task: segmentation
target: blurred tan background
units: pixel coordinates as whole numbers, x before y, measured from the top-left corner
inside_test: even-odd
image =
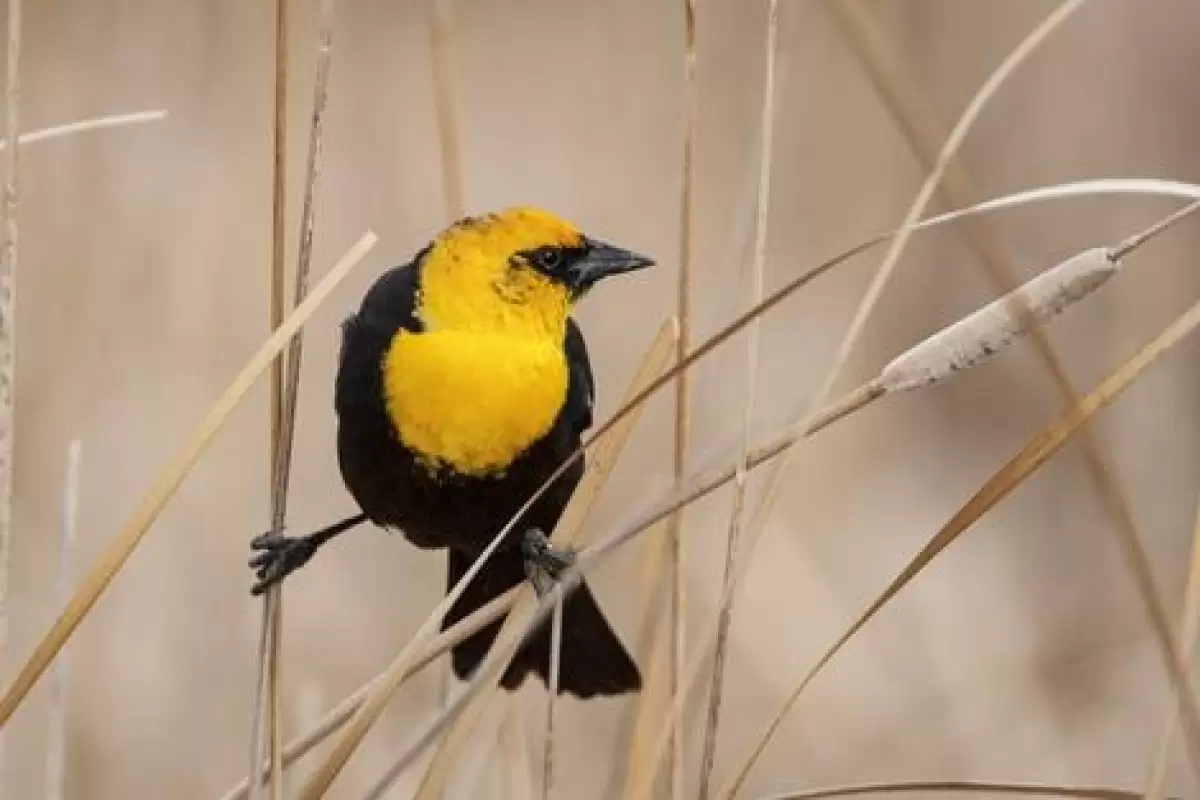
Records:
[[[26,2],[22,129],[108,113],[165,107],[167,121],[32,146],[22,151],[17,463],[10,676],[54,617],[62,477],[70,438],[84,441],[78,570],[89,565],[190,430],[265,337],[270,233],[271,1]],[[886,779],[966,778],[1142,786],[1169,702],[1163,671],[1106,514],[1073,444],[971,531],[853,642],[794,710],[752,776],[746,797],[793,786]],[[611,412],[661,319],[673,309],[678,244],[682,63],[681,3],[638,0],[464,0],[456,4],[455,52],[468,210],[531,202],[560,211],[590,232],[657,256],[658,269],[599,289],[579,311],[599,380],[600,418]],[[216,798],[245,772],[260,604],[249,596],[248,541],[267,524],[266,382],[239,409],[70,646],[68,794],[71,798]],[[995,362],[930,391],[887,400],[813,440],[797,459],[736,611],[716,775],[722,784],[800,675],[952,512],[1062,406],[1042,364],[1025,343]],[[381,269],[405,260],[443,224],[425,3],[341,2],[334,41],[324,176],[319,189],[314,269],[319,276],[369,226],[381,243],[308,325],[289,521],[299,533],[354,510],[335,468],[332,386],[340,321]],[[965,145],[962,158],[987,197],[1064,180],[1123,176],[1200,180],[1200,9],[1186,0],[1092,0],[1000,92]],[[783,2],[768,286],[900,221],[924,174],[822,0]],[[369,527],[340,539],[286,585],[286,731],[295,734],[387,662],[445,590],[443,559]],[[763,0],[699,0],[696,330],[707,335],[735,314],[753,191],[766,10]],[[1181,608],[1197,490],[1197,341],[1186,342],[1102,415],[1097,431],[1125,486],[1173,615]],[[1047,0],[878,0],[864,4],[947,127],[1006,53],[1055,5]],[[1106,289],[1048,329],[1079,389],[1089,389],[1184,309],[1200,289],[1194,221],[1142,250]],[[995,295],[960,229],[915,238],[838,387],[848,390],[908,345]],[[874,250],[787,302],[765,322],[755,431],[764,437],[811,400],[881,252]],[[1114,242],[1175,207],[1161,199],[1107,198],[1046,203],[992,218],[1020,272],[1028,276],[1082,248]],[[558,797],[601,798],[623,745],[627,703],[562,704]],[[671,403],[667,392],[655,401],[592,519],[598,534],[663,496],[670,483]],[[697,371],[695,462],[724,460],[738,440],[745,369],[741,336]],[[437,706],[438,670],[427,670],[405,688],[330,794],[358,798]],[[294,257],[315,48],[316,0],[293,0],[288,247]],[[730,495],[720,492],[686,517],[691,624],[708,619],[719,583]],[[45,680],[7,727],[6,798],[42,796],[47,698]],[[638,549],[629,549],[593,577],[604,606],[631,647],[639,632]],[[504,797],[490,727],[450,796]],[[519,696],[533,741],[544,711],[540,684]],[[1185,796],[1200,788],[1177,753],[1170,787]],[[690,777],[701,738],[692,724]],[[411,775],[390,796],[408,797]]]

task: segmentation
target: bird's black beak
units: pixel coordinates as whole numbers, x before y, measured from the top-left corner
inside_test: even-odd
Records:
[[[589,238],[587,254],[569,267],[570,283],[577,294],[582,295],[602,279],[615,275],[634,271],[654,265],[654,260],[646,256]]]

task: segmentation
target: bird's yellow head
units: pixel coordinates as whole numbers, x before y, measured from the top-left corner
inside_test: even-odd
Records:
[[[652,259],[587,237],[568,222],[547,211],[531,207],[518,207],[465,219],[449,227],[432,242],[422,261],[418,314],[427,330],[454,330],[526,336],[551,336],[561,340],[573,304],[603,278],[653,265]]]
[[[421,256],[416,312],[423,332],[398,331],[384,359],[385,408],[401,440],[431,467],[445,466],[463,475],[497,475],[550,429],[566,400],[571,371],[564,348],[567,321],[574,303],[602,278],[652,265],[652,259],[584,236],[571,224],[539,208],[520,207],[460,221],[439,235]]]

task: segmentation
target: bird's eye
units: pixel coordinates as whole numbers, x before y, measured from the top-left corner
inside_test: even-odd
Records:
[[[560,266],[562,258],[561,252],[555,248],[542,248],[533,253],[533,259],[536,265],[543,270],[550,271],[554,270]]]

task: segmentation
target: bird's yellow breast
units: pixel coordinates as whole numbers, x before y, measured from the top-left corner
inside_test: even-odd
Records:
[[[476,331],[445,330],[417,333],[401,330],[394,338],[384,360],[384,381],[387,412],[403,444],[432,465],[449,467],[461,474],[478,476],[500,472],[550,430],[565,401],[569,372],[562,346],[547,338],[534,338]]]

